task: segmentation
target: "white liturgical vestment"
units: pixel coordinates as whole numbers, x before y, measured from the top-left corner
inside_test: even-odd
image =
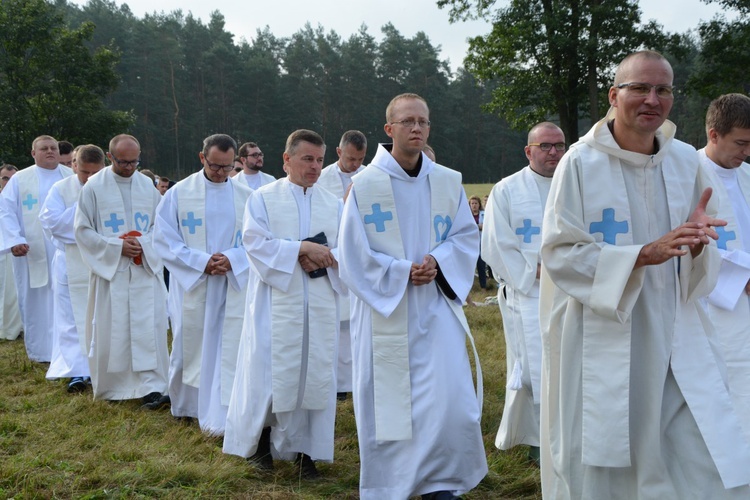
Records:
[[[546,207],[543,227],[540,317],[543,339],[541,422],[541,462],[543,497],[553,499],[750,498],[750,453],[709,338],[714,332],[697,300],[713,289],[720,258],[712,242],[694,260],[690,254],[658,264],[633,269],[641,249],[687,221],[707,183],[693,148],[674,139],[675,126],[667,120],[656,133],[658,151],[650,156],[623,150],[617,144],[605,119],[597,123],[582,140],[572,146],[557,167]],[[709,203],[708,213],[716,213]]]
[[[166,289],[162,280],[162,262],[152,245],[153,227],[156,208],[162,197],[149,178],[138,172],[127,178],[116,175],[109,166],[89,178],[81,193],[75,218],[75,237],[84,260],[91,268],[89,298],[87,310],[86,341],[94,395],[96,399],[118,400],[140,398],[152,392],[167,393],[167,377],[168,373]],[[137,237],[142,249],[140,262],[122,255],[123,236],[134,232],[142,235]]]
[[[538,319],[539,281],[536,276],[540,262],[541,230],[544,207],[552,178],[543,177],[528,167],[504,179],[493,187],[485,211],[481,256],[501,283],[498,289],[498,301],[502,315],[506,346],[507,384],[502,418],[495,443],[498,448],[505,450],[519,444],[539,446],[539,412],[542,345]]]
[[[389,153],[390,146],[380,144],[371,164],[356,177],[345,206],[340,245],[340,274],[352,294],[353,392],[360,450],[360,495],[361,499],[403,498],[446,489],[458,495],[475,487],[488,471],[480,427],[481,405],[474,388],[466,343],[468,328],[461,305],[472,285],[479,247],[478,230],[461,185],[460,174],[438,165],[422,154],[420,172],[411,178]],[[433,256],[455,298],[448,298],[436,282],[416,287],[408,281],[412,264],[421,264],[428,253]]]
[[[718,217],[728,222],[727,226],[717,228],[720,237],[717,243],[722,260],[717,284],[706,302],[707,310],[716,330],[716,334],[726,366],[729,391],[741,420],[746,436],[750,439],[750,298],[744,289],[750,280],[750,164],[743,162],[738,168],[728,169],[722,168],[707,157],[704,149],[699,152],[702,167],[714,189],[713,197],[718,209]]]
[[[20,171],[12,177],[2,192],[0,207],[0,229],[3,235],[3,250],[10,250],[14,245],[29,244],[29,250],[26,256],[16,257],[9,253],[8,258],[12,260],[19,306],[24,326],[24,340],[28,356],[32,361],[49,362],[52,355],[53,331],[53,296],[50,275],[55,249],[51,242],[44,237],[39,221],[39,213],[49,190],[54,183],[72,174],[72,170],[60,164],[52,170],[33,165]]]
[[[255,174],[248,175],[243,171],[230,179],[230,181],[238,183],[243,186],[248,187],[254,190],[264,185],[274,182],[276,179],[269,174],[261,171],[259,171]]]
[[[223,435],[236,365],[239,341],[243,322],[249,263],[241,241],[242,220],[247,199],[252,191],[242,185],[228,181],[219,183],[211,182],[202,170],[179,182],[166,193],[158,208],[154,232],[154,246],[170,272],[169,307],[173,337],[169,372],[172,415],[198,418],[201,429],[211,435]],[[214,253],[221,253],[229,259],[232,268],[227,274],[210,276],[204,272],[209,260]]]
[[[74,219],[78,198],[82,185],[78,177],[74,175],[55,183],[50,190],[40,213],[40,222],[45,233],[56,248],[52,269],[52,286],[54,294],[54,326],[52,360],[46,375],[48,379],[71,377],[88,377],[90,373],[85,345],[85,321],[88,298],[89,276],[89,268],[83,261],[74,237]]]
[[[314,460],[332,461],[336,400],[335,376],[339,317],[336,291],[341,291],[336,270],[328,267],[326,276],[311,279],[298,262],[301,240],[324,233],[329,246],[335,253],[341,209],[340,201],[326,190],[312,186],[305,190],[285,178],[262,187],[250,195],[244,218],[243,242],[251,265],[245,319],[237,362],[237,370],[228,412],[223,452],[246,457],[255,454],[263,428],[270,426],[273,457],[292,460],[297,452],[307,454]]]

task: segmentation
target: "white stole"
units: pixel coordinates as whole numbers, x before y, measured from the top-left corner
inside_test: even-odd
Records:
[[[517,236],[521,254],[529,267],[535,269],[538,263],[542,237],[541,232],[544,208],[534,173],[528,165],[516,175],[508,178],[508,189],[513,197],[509,221]],[[528,297],[539,298],[539,286],[536,282],[527,295],[506,285],[507,300],[512,303],[515,299],[519,304],[519,308],[511,307],[506,309],[509,315],[520,314],[538,314],[538,299],[533,302],[533,313]],[[527,352],[528,368],[534,402],[538,404],[540,400],[540,387],[542,360],[540,352],[516,345],[516,353]],[[540,332],[538,328],[525,327],[526,322],[511,317],[514,323],[515,335],[518,344],[523,337],[527,346],[538,345]],[[508,380],[508,390],[518,390],[522,388],[521,375],[524,369],[522,356],[518,356]],[[532,334],[536,338],[529,338]],[[518,298],[513,296],[519,294]]]
[[[182,329],[183,343],[183,383],[193,387],[199,387],[206,308],[207,280],[203,281],[191,290],[184,292],[182,306],[183,325]],[[206,222],[206,188],[202,169],[176,185],[177,192],[179,229],[187,246],[207,251]],[[228,406],[236,364],[240,335],[235,334],[241,331],[244,317],[244,307],[247,288],[238,291],[227,283],[227,289],[222,336],[221,370],[222,404]],[[232,239],[222,243],[221,248],[239,247],[242,243],[242,222],[247,196],[242,196],[239,189],[232,184],[235,223]]]
[[[327,167],[322,171],[318,180],[315,184],[315,187],[323,187],[340,199],[343,199],[344,194],[344,189],[340,174],[339,173],[339,167],[337,162]]]
[[[111,289],[111,300],[114,316],[115,308],[123,304],[129,304],[129,324],[113,319],[111,327],[111,346],[108,362],[108,372],[128,371],[132,365],[132,371],[154,371],[157,367],[157,352],[155,335],[143,332],[153,332],[155,322],[153,305],[155,298],[153,276],[144,269],[144,265],[136,265],[131,258],[128,269],[130,274],[126,279],[128,283],[112,284]],[[134,230],[144,235],[152,230],[154,213],[156,208],[150,179],[138,173],[133,174],[130,185],[132,218],[127,217],[121,192],[111,168],[100,172],[88,182],[99,181],[103,188],[99,192],[104,196],[97,196],[98,233],[106,237],[118,237]],[[131,360],[122,355],[129,343]]]
[[[711,184],[714,190],[718,191],[719,195],[714,197],[725,201],[727,206],[719,207],[720,213],[720,218],[727,221],[727,225],[723,227],[715,227],[720,237],[717,241],[717,247],[724,250],[743,250],[742,240],[743,241],[742,229],[738,224],[735,217],[731,198],[722,179],[714,172],[713,162],[708,158],[704,149],[698,152],[700,158],[703,170],[711,180]],[[750,196],[750,175],[746,169],[741,167],[737,171],[737,179],[741,190],[747,201]]]
[[[29,245],[29,250],[26,256],[27,262],[30,288],[38,288],[46,286],[49,281],[45,239],[39,220],[40,211],[43,200],[40,200],[40,186],[37,170],[42,167],[34,165],[20,171],[16,174],[22,215],[24,235]],[[63,178],[72,175],[72,169],[58,166],[59,170]]]
[[[77,244],[65,244],[66,271],[68,280],[68,286],[75,324],[83,354],[87,352],[85,333],[86,329],[85,325],[89,286],[90,269],[84,261]],[[71,176],[55,184],[66,208],[76,205],[82,187],[77,176]]]
[[[322,410],[328,406],[335,381],[332,376],[336,353],[335,349],[338,332],[338,316],[336,295],[327,276],[311,280],[297,263],[287,292],[272,287],[272,301],[271,312],[273,413],[293,411],[297,409]],[[300,241],[299,207],[287,182],[275,182],[260,190],[265,204],[271,233],[277,238],[295,241]],[[311,197],[310,233],[305,237],[314,236],[321,232],[325,233],[329,247],[336,247],[339,218],[339,200],[328,191],[309,188],[308,192]],[[303,399],[299,401],[304,335],[306,325],[308,332],[308,354]]]
[[[395,441],[412,439],[411,397],[408,331],[408,297],[406,293],[389,317],[385,317],[372,309],[372,333],[374,404],[376,441]],[[353,177],[355,186],[358,208],[371,249],[404,260],[405,254],[390,175],[379,167],[373,165]],[[457,211],[461,191],[454,187],[461,184],[459,173],[436,164],[429,176],[431,199],[431,232],[430,251],[446,239]],[[446,299],[468,335],[469,329],[461,306],[452,300]],[[478,386],[481,387],[481,372],[478,367]]]

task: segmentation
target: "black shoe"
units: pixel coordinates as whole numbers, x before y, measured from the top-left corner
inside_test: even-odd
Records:
[[[459,499],[462,497],[454,496],[451,492],[447,491],[438,491],[426,494],[421,496],[422,500],[448,500]]]
[[[337,400],[340,401],[346,401],[348,398],[348,393],[346,392],[338,392],[337,395]]]
[[[75,377],[70,380],[67,389],[67,393],[80,393],[86,391],[87,385],[83,377]]]
[[[151,403],[158,400],[163,395],[159,392],[152,392],[141,398],[144,405],[145,404]]]
[[[265,471],[269,471],[269,472],[274,470],[273,459],[270,453],[261,454],[261,452],[257,452],[252,456],[246,459],[249,463],[258,469]]]
[[[295,464],[298,466],[299,472],[302,478],[311,480],[318,479],[320,475],[313,461],[310,456],[299,452],[295,460]]]
[[[153,401],[144,403],[141,407],[143,409],[154,410],[158,410],[170,407],[171,405],[171,400],[169,395],[160,395],[160,397]]]

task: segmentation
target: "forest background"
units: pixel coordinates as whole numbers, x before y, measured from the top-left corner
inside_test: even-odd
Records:
[[[657,22],[642,23],[637,0],[435,0],[455,22],[478,17],[492,21],[492,31],[472,38],[464,65],[453,71],[424,32],[406,38],[390,23],[379,28],[379,38],[365,25],[346,39],[322,26],[303,26],[290,37],[277,37],[266,27],[249,40],[236,40],[220,11],[214,11],[207,23],[181,11],[135,16],[127,6],[104,0],[90,0],[82,6],[62,0],[1,0],[0,15],[0,160],[24,167],[31,163],[30,144],[35,136],[46,133],[75,144],[94,143],[106,148],[108,140],[117,133],[130,132],[142,142],[142,167],[178,180],[199,168],[197,153],[205,136],[219,132],[230,134],[239,142],[256,141],[266,154],[266,170],[281,177],[281,155],[287,134],[300,127],[318,131],[328,144],[327,163],[336,160],[334,149],[343,131],[357,128],[369,137],[368,162],[378,143],[388,140],[383,131],[385,105],[395,94],[408,91],[420,94],[430,103],[432,126],[430,142],[437,152],[439,162],[461,171],[467,183],[494,182],[526,165],[523,151],[527,127],[546,118],[561,124],[570,144],[607,111],[606,93],[616,62],[633,50],[646,47],[664,52],[673,64],[678,92],[670,118],[678,124],[678,137],[700,148],[705,140],[702,121],[709,100],[722,92],[747,92],[750,81],[746,71],[750,57],[750,0],[707,1],[732,14],[730,21],[720,14],[685,33],[668,33]]]

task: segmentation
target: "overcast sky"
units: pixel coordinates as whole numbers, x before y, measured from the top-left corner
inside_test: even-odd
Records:
[[[480,21],[449,23],[447,9],[438,9],[436,0],[354,0],[265,0],[258,2],[235,0],[114,0],[118,6],[126,2],[137,18],[154,11],[165,12],[181,9],[186,16],[190,12],[207,24],[211,11],[218,10],[225,16],[227,30],[235,35],[235,42],[244,37],[250,42],[258,29],[268,26],[276,37],[287,37],[299,30],[308,22],[314,27],[321,25],[327,32],[332,30],[345,39],[357,31],[362,24],[366,24],[369,33],[380,41],[381,37],[380,28],[390,21],[404,37],[410,38],[419,31],[425,32],[433,44],[442,46],[441,59],[449,59],[453,69],[461,65],[468,47],[467,38],[490,32],[490,24]],[[644,20],[655,19],[669,31],[680,33],[696,27],[701,20],[709,20],[720,10],[715,4],[707,5],[699,0],[649,0],[640,2]],[[69,0],[82,6],[88,0]],[[507,5],[505,1],[499,0],[497,5]]]

